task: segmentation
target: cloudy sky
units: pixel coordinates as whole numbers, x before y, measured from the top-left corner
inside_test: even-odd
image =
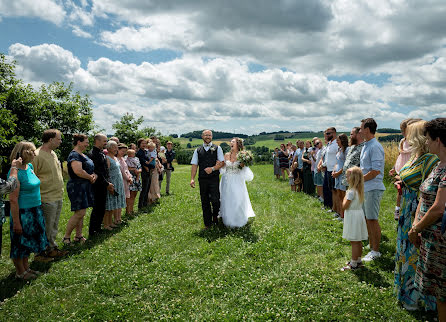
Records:
[[[111,125],[126,112],[144,116],[147,125],[155,127],[165,134],[180,133],[206,128],[252,134],[264,131],[287,130],[320,130],[332,125],[347,131],[365,117],[374,117],[380,126],[397,128],[401,120],[409,116],[428,119],[446,115],[446,0],[409,1],[397,0],[382,1],[348,0],[253,0],[249,1],[231,0],[144,0],[0,0],[0,51],[18,62],[17,74],[26,82],[36,86],[54,81],[73,82],[77,90],[90,95],[94,103],[94,121],[111,133]]]

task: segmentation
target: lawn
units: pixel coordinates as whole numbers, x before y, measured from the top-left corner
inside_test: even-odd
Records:
[[[189,320],[293,320],[383,320],[406,321],[418,319],[432,319],[432,315],[409,313],[399,307],[393,295],[393,261],[396,235],[393,214],[395,194],[393,189],[388,189],[384,196],[380,215],[383,232],[382,258],[356,272],[341,272],[340,269],[350,257],[349,243],[342,239],[342,223],[332,220],[331,215],[322,210],[317,200],[301,193],[290,193],[287,182],[274,179],[271,165],[257,165],[252,168],[255,177],[248,187],[256,217],[244,229],[232,230],[219,226],[205,232],[203,228],[198,187],[194,191],[188,186],[190,166],[177,166],[172,178],[172,195],[163,197],[158,205],[142,212],[119,229],[81,246],[68,247],[70,255],[53,263],[45,264],[32,263],[32,267],[46,273],[31,283],[21,283],[14,279],[13,266],[9,258],[9,222],[3,226],[3,253],[0,263],[0,320],[143,320],[166,319]],[[70,214],[68,200],[65,200],[58,239],[62,239],[64,229]]]

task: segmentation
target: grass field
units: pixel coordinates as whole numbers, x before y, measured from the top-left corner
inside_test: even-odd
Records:
[[[232,230],[219,226],[207,231],[203,230],[198,188],[193,190],[188,186],[190,166],[177,166],[172,178],[172,195],[163,197],[158,205],[148,209],[116,230],[82,246],[69,247],[70,255],[53,263],[45,264],[32,263],[32,267],[46,273],[31,283],[22,283],[14,280],[14,268],[9,258],[9,222],[3,226],[3,254],[0,261],[0,320],[49,320],[146,320],[165,319],[190,320],[374,320],[409,321],[419,319],[431,320],[434,316],[421,313],[409,313],[399,307],[392,293],[395,243],[396,236],[393,215],[395,191],[388,188],[383,199],[380,216],[383,231],[382,246],[382,258],[355,272],[340,272],[350,255],[349,243],[341,238],[342,225],[321,209],[319,201],[301,193],[290,193],[287,182],[274,180],[271,165],[258,165],[252,167],[255,177],[248,187],[256,217],[244,229]],[[58,240],[62,239],[63,231],[70,216],[69,201],[65,199]]]

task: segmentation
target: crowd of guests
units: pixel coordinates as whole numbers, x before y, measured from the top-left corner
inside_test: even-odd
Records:
[[[404,137],[399,144],[400,153],[394,167],[390,171],[397,193],[397,203],[393,217],[398,221],[395,262],[395,292],[400,303],[408,310],[438,310],[440,321],[446,321],[446,158],[446,118],[438,118],[427,122],[420,119],[406,119],[401,124],[401,131]],[[381,228],[379,222],[379,214],[381,201],[385,188],[383,180],[385,157],[384,149],[375,137],[377,124],[373,118],[362,119],[360,127],[354,127],[350,133],[350,141],[345,134],[337,135],[335,127],[330,127],[324,131],[324,145],[318,137],[306,142],[298,140],[294,146],[291,141],[275,149],[273,154],[274,164],[274,174],[277,179],[288,177],[292,191],[302,191],[319,199],[323,204],[322,208],[333,214],[335,219],[343,222],[343,237],[351,242],[352,250],[352,258],[341,270],[354,270],[363,267],[363,262],[374,261],[380,257]],[[369,240],[370,252],[362,258],[363,244],[364,240]]]
[[[103,134],[95,134],[92,151],[86,153],[89,143],[88,136],[83,134],[73,134],[73,149],[68,156],[67,163],[69,179],[66,187],[73,214],[68,221],[62,243],[69,246],[72,242],[83,243],[87,240],[83,235],[83,224],[87,209],[92,207],[89,228],[89,238],[93,238],[102,232],[112,230],[122,223],[122,212],[124,208],[127,217],[131,218],[135,215],[134,206],[138,192],[140,192],[138,207],[139,211],[158,201],[164,176],[166,177],[166,196],[170,193],[171,174],[174,170],[172,163],[175,158],[172,142],[166,142],[167,149],[163,147],[157,137],[139,139],[137,145],[133,143],[128,146],[115,137],[109,139]],[[47,262],[66,255],[68,251],[59,249],[56,239],[59,229],[59,220],[63,204],[64,182],[61,165],[55,151],[62,142],[61,131],[54,129],[45,130],[42,137],[43,144],[37,149],[33,143],[24,141],[17,143],[10,154],[11,167],[6,180],[0,180],[0,194],[9,193],[10,209],[10,230],[11,246],[10,255],[16,270],[16,278],[24,280],[35,279],[41,273],[30,269],[28,259],[31,253],[36,253],[34,260]],[[5,223],[4,205],[2,200],[0,222]],[[70,238],[75,230],[73,242]]]

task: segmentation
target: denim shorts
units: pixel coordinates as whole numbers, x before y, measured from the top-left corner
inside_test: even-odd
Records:
[[[364,199],[363,208],[365,215],[366,219],[371,220],[378,220],[380,207],[380,203],[384,192],[383,190],[370,190],[372,191],[365,192],[364,195]]]

